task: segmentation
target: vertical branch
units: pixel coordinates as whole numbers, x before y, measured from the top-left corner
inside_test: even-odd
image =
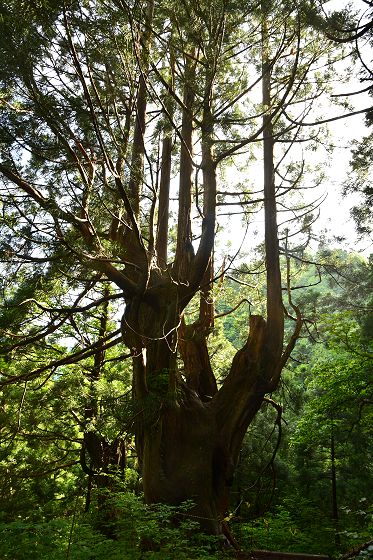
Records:
[[[170,188],[171,166],[172,142],[172,138],[169,132],[166,132],[164,136],[162,144],[161,165],[161,171],[159,189],[158,221],[157,228],[156,248],[158,264],[161,268],[165,268],[167,264],[168,231],[169,221],[169,198]]]
[[[211,108],[211,97],[213,78],[213,71],[208,71],[206,77],[203,111],[203,116],[201,129],[202,135],[202,164],[204,197],[203,202],[203,211],[202,234],[198,250],[195,258],[193,252],[193,267],[187,271],[190,279],[189,294],[193,294],[200,286],[200,307],[198,320],[192,325],[184,325],[181,331],[180,348],[184,363],[184,373],[189,387],[196,391],[202,400],[209,400],[217,393],[217,385],[212,369],[207,346],[207,338],[213,327],[214,321],[214,309],[212,296],[213,266],[212,256],[214,243],[216,203],[216,165],[213,158],[213,118]],[[191,180],[188,184],[188,200],[189,226],[190,224]]]
[[[192,113],[195,95],[191,82],[193,78],[196,64],[187,57],[185,65],[184,84],[184,91],[181,134],[182,140],[180,152],[179,181],[179,205],[178,218],[177,239],[175,261],[175,268],[177,279],[185,281],[189,276],[191,261],[194,255],[193,253],[191,223],[191,201],[192,183],[193,163],[191,157],[192,151],[193,118]]]
[[[264,176],[264,203],[265,225],[265,243],[267,278],[267,348],[271,359],[278,360],[282,352],[284,320],[283,314],[279,252],[275,184],[274,159],[273,151],[274,147],[273,128],[271,109],[272,102],[271,95],[271,65],[269,57],[269,44],[266,14],[262,4],[262,99],[264,108],[263,125],[263,154]]]
[[[90,375],[90,396],[85,409],[85,423],[87,424],[97,416],[97,405],[96,384],[99,379],[101,374],[105,356],[104,344],[104,340],[107,333],[108,317],[108,312],[109,300],[108,302],[109,290],[106,286],[104,294],[104,301],[99,321],[98,336],[98,343],[97,350],[94,355],[93,364]]]
[[[206,89],[204,97],[204,105],[202,125],[202,162],[203,184],[204,197],[203,200],[203,212],[202,233],[200,242],[195,259],[191,281],[192,288],[200,283],[211,261],[214,244],[215,235],[216,213],[216,163],[213,156],[213,134],[214,122],[211,107],[211,100],[212,80],[209,74],[206,78]]]
[[[161,163],[159,191],[158,218],[156,244],[156,249],[158,264],[161,268],[165,268],[167,264],[168,232],[169,224],[169,200],[170,190],[171,168],[172,146],[173,144],[171,131],[166,123],[162,144]],[[168,91],[165,92],[166,98],[164,104],[168,119],[173,120],[173,101]],[[174,86],[173,85],[174,61],[171,55],[171,70],[170,87]]]
[[[89,426],[97,420],[98,410],[97,383],[101,374],[105,356],[104,343],[104,339],[107,332],[108,318],[108,311],[109,301],[108,303],[109,290],[106,286],[104,294],[104,301],[102,311],[100,315],[98,334],[98,343],[97,350],[94,356],[93,366],[90,373],[90,393],[85,406],[84,415],[84,434],[83,443],[81,451],[81,464],[84,471],[91,475],[100,471],[103,467],[103,456],[102,452],[103,438]],[[91,467],[87,469],[85,458],[85,451],[88,452],[91,462]]]
[[[100,320],[98,330],[98,346],[93,358],[93,365],[90,376],[91,383],[90,384],[90,398],[85,409],[84,418],[86,423],[88,423],[97,416],[97,405],[96,384],[101,374],[105,358],[104,340],[107,332],[109,304],[109,288],[106,287],[103,295],[105,299],[102,307],[102,311],[100,314]]]
[[[214,329],[214,309],[213,286],[214,271],[213,256],[212,255],[202,281],[202,284],[200,292],[199,323],[203,327],[206,336]]]
[[[147,94],[146,76],[148,71],[149,63],[149,47],[151,31],[151,26],[154,10],[154,0],[149,0],[147,14],[147,24],[141,41],[142,47],[141,60],[138,56],[140,74],[136,105],[136,117],[134,131],[131,161],[131,173],[128,185],[129,196],[134,215],[139,219],[141,189],[143,181],[144,171],[144,157],[145,149],[144,138],[146,122]],[[135,40],[135,48],[139,42]]]

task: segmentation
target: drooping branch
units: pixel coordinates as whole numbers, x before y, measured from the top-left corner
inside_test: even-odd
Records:
[[[42,207],[46,208],[48,201],[39,191],[15,172],[0,163],[0,172],[10,181],[15,184],[23,191],[28,195],[37,203]]]
[[[124,295],[123,293],[116,293],[101,297],[84,306],[78,306],[78,302],[76,302],[70,307],[49,307],[36,300],[32,298],[27,299],[22,301],[19,305],[24,305],[30,303],[32,303],[42,310],[47,312],[62,313],[66,313],[70,314],[81,313],[97,307],[103,303],[119,299],[123,299]]]
[[[230,314],[235,312],[242,304],[246,303],[249,305],[249,309],[252,305],[252,304],[247,298],[243,298],[232,308],[227,310],[227,311],[222,312],[215,315],[214,319],[216,319],[224,317]],[[242,282],[238,282],[244,285],[247,285]],[[228,275],[226,277],[230,278]]]
[[[23,336],[17,335],[17,341],[2,349],[7,353],[10,353],[15,350],[23,347],[37,343],[58,330],[71,318],[71,314],[77,309],[80,302],[86,297],[89,292],[95,285],[98,279],[97,277],[89,283],[75,299],[72,303],[71,308],[53,310],[57,315],[47,324],[40,328],[40,330],[31,334]],[[17,307],[23,306],[27,303],[35,302],[32,298],[27,300],[17,303]],[[49,311],[48,309],[36,302],[38,306],[45,311]]]
[[[12,170],[0,163],[0,171],[7,179],[18,187],[38,204],[40,208],[49,214],[54,222],[59,235],[61,244],[66,244],[75,254],[80,259],[86,263],[89,267],[102,272],[128,295],[132,295],[138,292],[138,286],[121,271],[116,268],[111,262],[100,255],[101,249],[100,244],[90,226],[89,221],[85,218],[81,218],[73,213],[62,209],[58,203],[51,197],[47,198],[16,172]],[[59,219],[71,225],[79,232],[89,248],[97,251],[100,256],[92,255],[79,249],[79,253],[67,243],[58,222]],[[144,253],[145,249],[139,240],[140,247]]]
[[[4,386],[10,384],[35,378],[46,372],[50,372],[49,376],[53,375],[57,368],[61,366],[76,363],[82,360],[95,355],[99,346],[103,351],[113,347],[120,343],[122,340],[122,336],[116,336],[122,332],[119,329],[107,335],[101,341],[94,343],[88,347],[68,355],[66,357],[50,362],[47,364],[23,374],[17,375],[16,376],[8,375],[2,371],[1,375],[5,378],[0,382],[0,386]],[[130,357],[130,353],[129,355],[125,357]]]

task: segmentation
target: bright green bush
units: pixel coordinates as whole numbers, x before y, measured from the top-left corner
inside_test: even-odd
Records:
[[[195,530],[197,524],[187,515],[191,505],[187,503],[178,508],[160,504],[155,506],[146,506],[139,497],[129,491],[108,496],[106,507],[116,508],[118,515],[112,525],[117,539],[107,538],[99,529],[98,523],[99,517],[97,510],[87,514],[79,514],[68,518],[39,522],[16,521],[8,523],[0,523],[0,558],[12,560],[97,560],[183,560],[214,560],[220,557],[218,539],[201,535]]]

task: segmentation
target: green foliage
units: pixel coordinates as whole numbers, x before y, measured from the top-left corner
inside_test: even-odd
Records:
[[[239,528],[247,548],[254,548],[283,551],[316,554],[332,554],[335,550],[333,542],[333,529],[327,515],[321,515],[316,505],[298,495],[285,498],[281,505],[274,507],[272,512],[268,512],[261,518],[250,523],[244,524]]]
[[[265,121],[269,118],[278,150],[278,196],[291,192],[283,205],[286,214],[294,209],[303,236],[310,235],[311,213],[300,216],[304,205],[298,203],[304,162],[287,161],[288,146],[311,139],[312,150],[324,137],[298,125],[298,106],[308,116],[315,101],[329,91],[335,63],[342,54],[318,32],[322,26],[313,2],[241,2],[237,0],[155,1],[153,18],[149,15],[152,2],[84,0],[5,0],[0,8],[0,155],[1,179],[0,254],[2,265],[0,324],[1,361],[0,444],[1,503],[4,558],[136,558],[213,558],[216,541],[199,537],[196,522],[189,514],[189,505],[177,509],[164,505],[145,507],[135,494],[113,492],[117,487],[136,488],[137,475],[123,472],[126,452],[132,449],[134,430],[138,449],[144,431],[156,423],[168,398],[169,370],[156,368],[141,382],[138,349],[174,333],[184,305],[202,284],[218,224],[215,219],[213,169],[227,157],[249,150],[252,164],[256,142],[267,136]],[[331,427],[338,437],[339,452],[352,450],[354,459],[341,466],[349,468],[361,459],[369,418],[365,408],[359,419],[360,404],[370,396],[364,385],[367,367],[357,354],[346,368],[349,350],[333,347],[346,334],[349,344],[361,339],[359,320],[353,329],[339,328],[324,327],[333,358],[313,360],[314,386],[301,369],[293,373],[304,381],[302,420],[291,418],[294,451],[291,467],[278,458],[276,465],[282,484],[303,474],[299,460],[310,446],[305,435],[314,434],[323,466],[313,469],[316,473],[328,471],[327,440]],[[254,272],[242,265],[218,303],[221,321],[208,341],[218,382],[225,378],[236,350],[245,342],[250,313],[265,313],[264,260],[253,265]],[[169,230],[180,216],[178,239],[201,241],[184,283],[184,255],[177,250],[174,264],[166,267],[157,263],[155,231],[162,206],[157,200],[164,163],[160,148],[163,132],[176,144],[169,164],[196,188],[180,198],[179,213],[173,203]],[[281,422],[266,405],[244,441],[241,470],[243,491],[258,515],[270,501],[274,451]],[[157,334],[129,321],[126,338],[129,350],[120,345],[124,331],[117,323],[120,310],[111,299],[148,305],[150,323],[169,298],[157,296],[163,282],[178,293],[169,317]],[[246,180],[219,192],[219,205],[232,204],[229,198],[259,209],[257,178],[249,186]],[[294,512],[284,506],[272,515],[278,544],[292,527]],[[328,299],[335,286],[323,284],[321,289],[302,294],[313,320],[319,303]],[[127,362],[130,354],[135,364],[134,397],[147,382],[151,394],[133,405]],[[294,265],[291,274],[314,285],[316,271]],[[269,99],[262,104],[255,91],[267,73]],[[185,146],[195,171],[188,176],[178,156]],[[192,150],[183,136],[189,114],[195,138]],[[343,432],[359,418],[354,442],[343,441]],[[333,15],[332,25],[348,22],[346,12]],[[299,397],[301,383],[289,375],[292,392]],[[313,354],[310,344],[303,344],[304,356]],[[135,467],[138,458],[129,453],[128,464]],[[238,438],[248,424],[236,425]],[[290,317],[285,331],[289,337],[293,327]],[[294,309],[289,294],[287,306],[290,315]],[[114,479],[113,471],[122,470],[122,478]],[[321,429],[310,430],[316,418]],[[250,494],[250,485],[255,486],[255,501]],[[243,280],[254,279],[254,289]],[[239,310],[235,320],[230,310]]]
[[[317,503],[298,494],[294,489],[292,494],[284,498],[281,503],[258,519],[234,525],[237,536],[245,549],[262,549],[315,554],[327,554],[333,557],[338,557],[341,549],[349,550],[371,538],[372,524],[373,520],[371,507],[366,511],[367,498],[361,498],[360,507],[353,511],[348,508],[342,508],[343,515],[340,524],[347,528],[340,529],[339,534],[341,542],[337,547],[335,543],[335,528],[332,524],[327,510],[321,510]]]
[[[218,383],[221,383],[228,373],[232,362],[233,357],[237,350],[225,333],[225,323],[218,319],[215,324],[213,335],[208,340],[211,364]]]
[[[220,558],[218,551],[218,539],[199,535],[195,530],[198,524],[188,513],[192,504],[186,503],[177,508],[161,504],[154,506],[145,506],[140,498],[129,492],[110,494],[108,507],[114,507],[120,515],[113,525],[116,535],[115,539],[106,538],[96,526],[96,513],[87,514],[75,513],[67,518],[59,518],[34,522],[18,520],[10,523],[0,522],[0,557],[15,560],[89,560],[93,559],[124,560],[148,559],[153,560],[185,560],[200,559],[211,560]],[[75,507],[81,504],[77,496]]]
[[[276,550],[337,554],[335,539],[336,528],[331,522],[330,433],[335,434],[340,550],[347,550],[368,539],[372,521],[369,488],[373,455],[370,441],[371,411],[371,357],[372,339],[363,305],[370,298],[371,266],[355,256],[324,248],[316,255],[307,255],[307,260],[320,262],[325,274],[320,282],[316,265],[293,263],[292,268],[292,286],[306,286],[294,292],[294,298],[307,316],[318,322],[318,345],[306,330],[293,356],[304,363],[290,362],[279,388],[272,397],[283,405],[282,440],[275,461],[271,462],[277,439],[276,410],[266,402],[245,436],[232,491],[231,518],[237,538],[244,548],[268,548]],[[123,491],[106,495],[105,504],[116,540],[102,534],[108,522],[98,510],[97,488],[93,487],[90,513],[83,514],[83,496],[76,498],[77,490],[86,496],[87,480],[78,463],[84,428],[109,443],[124,431],[131,448],[131,431],[138,412],[144,410],[148,423],[153,424],[167,395],[167,369],[150,379],[151,396],[135,410],[130,401],[129,368],[121,359],[121,348],[108,349],[98,379],[93,379],[95,364],[93,357],[60,368],[41,385],[39,380],[4,387],[0,402],[1,443],[0,454],[2,533],[0,557],[15,559],[112,558],[150,558],[169,559],[218,558],[214,542],[198,537],[193,517],[188,517],[187,505],[182,511],[165,505],[146,507],[138,496],[127,491],[138,491],[138,472],[128,468],[118,484]],[[26,369],[30,356],[37,363],[69,351],[61,342],[69,340],[80,349],[82,333],[92,341],[97,340],[102,313],[85,313],[74,315],[74,325],[64,325],[64,340],[47,336],[48,345],[35,346],[34,354],[18,352],[2,360],[1,369],[10,375]],[[228,372],[232,356],[245,339],[249,308],[246,301],[237,309],[238,313],[223,315],[217,320],[209,344],[214,369],[222,380]],[[263,287],[258,273],[251,287],[229,280],[226,287],[218,286],[217,312],[225,314],[245,299],[251,302],[251,313],[261,306]],[[243,265],[235,277],[241,282],[247,281],[249,268]],[[42,298],[37,283],[30,282],[30,294]],[[84,411],[88,405],[96,407],[94,416],[86,420]],[[57,284],[54,296],[64,298],[63,286]],[[128,464],[136,468],[136,457],[129,453]],[[22,291],[12,297],[26,298]]]
[[[373,457],[371,438],[372,412],[372,336],[369,327],[371,319],[371,263],[355,255],[321,246],[317,254],[302,254],[292,261],[290,272],[291,286],[297,288],[292,295],[293,300],[301,309],[308,322],[287,366],[282,375],[282,382],[272,398],[283,406],[281,443],[274,462],[270,463],[277,441],[276,412],[266,403],[251,424],[244,440],[232,490],[231,517],[238,540],[245,543],[245,548],[268,548],[274,550],[339,554],[369,539],[371,528],[371,507],[370,486]],[[229,299],[220,302],[224,310],[229,309],[229,300],[237,302],[241,296],[259,303],[260,277],[252,288],[231,283]],[[337,526],[332,519],[331,452],[331,433],[334,437],[338,519]],[[228,316],[224,321],[225,335],[232,341],[242,336],[240,313]],[[245,281],[245,267],[241,267],[241,274],[235,273],[239,281]],[[289,320],[286,336],[292,332],[293,324]]]

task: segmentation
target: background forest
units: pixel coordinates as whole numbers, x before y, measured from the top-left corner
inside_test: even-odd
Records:
[[[322,554],[341,559],[373,557],[372,461],[373,259],[340,246],[349,239],[329,238],[317,228],[317,219],[329,185],[326,168],[334,150],[333,124],[361,114],[367,125],[365,136],[358,132],[347,152],[351,169],[339,186],[344,195],[355,194],[352,212],[360,238],[368,244],[372,229],[372,73],[371,69],[372,1],[362,0],[336,7],[322,1],[150,0],[4,0],[0,7],[0,293],[0,558],[15,560],[143,559],[220,559],[257,549]]]
[[[373,272],[372,263],[355,254],[320,246],[318,253],[303,255],[302,262],[296,260],[291,273],[298,287],[296,299],[305,311],[307,323],[278,389],[263,404],[244,441],[232,490],[228,517],[235,536],[245,551],[259,548],[325,554],[335,557],[370,540],[372,532],[372,407],[372,318],[365,310],[371,306]],[[160,551],[146,552],[145,558],[218,558],[213,551],[216,543],[203,537],[193,539],[193,518],[187,517],[188,503],[181,510],[186,519],[178,528],[171,523],[175,510],[170,506],[143,506],[132,428],[135,414],[130,401],[130,374],[125,367],[119,368],[120,350],[106,350],[99,378],[93,377],[95,357],[87,358],[76,364],[62,366],[58,377],[32,381],[20,387],[11,386],[3,392],[1,403],[2,443],[1,478],[3,482],[1,493],[1,558],[136,558],[142,556],[139,547],[144,538],[154,539],[162,547]],[[217,314],[216,327],[209,340],[213,358],[222,380],[226,374],[231,356],[240,345],[250,306],[260,306],[264,297],[260,271],[253,274],[244,262],[216,290]],[[102,493],[82,454],[82,428],[87,407],[96,411],[90,427],[105,441],[120,441],[123,448],[123,462],[110,475],[110,493]],[[80,328],[86,337],[97,337],[109,311],[104,305],[100,315],[86,317]],[[20,365],[7,359],[1,366],[9,371]],[[360,557],[371,557],[367,547]],[[111,514],[102,517],[102,507]],[[77,334],[75,329],[70,332],[71,339]],[[61,355],[68,350],[60,346]],[[229,313],[238,306],[238,313]]]

